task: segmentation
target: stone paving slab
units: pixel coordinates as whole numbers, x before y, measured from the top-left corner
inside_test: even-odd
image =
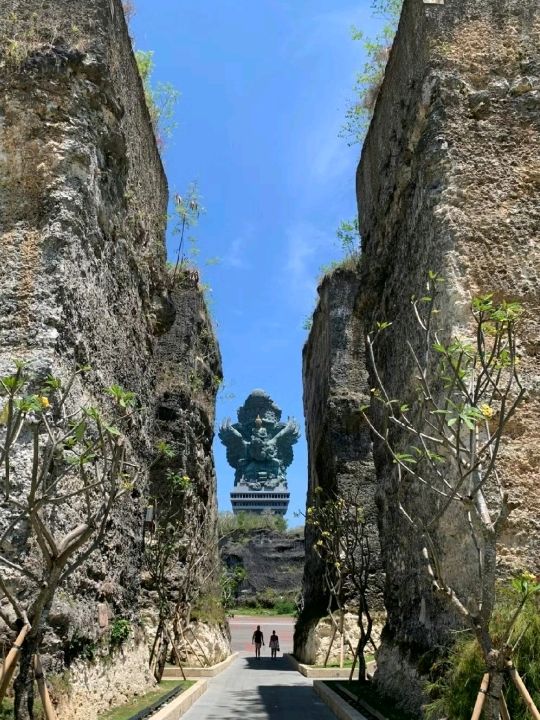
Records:
[[[243,651],[232,665],[218,676],[208,680],[207,691],[184,716],[184,720],[237,720],[242,717],[251,720],[298,720],[302,718],[313,720],[335,720],[335,716],[314,692],[311,680],[299,674],[283,656],[275,659],[268,657],[257,658]]]

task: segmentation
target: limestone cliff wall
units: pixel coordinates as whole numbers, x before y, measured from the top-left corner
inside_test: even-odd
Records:
[[[500,553],[501,574],[517,566],[539,572],[539,391],[538,356],[540,344],[539,306],[540,294],[540,9],[536,0],[449,0],[439,3],[405,0],[402,17],[358,170],[357,183],[363,257],[358,312],[368,330],[380,319],[393,322],[376,360],[392,397],[404,397],[413,371],[404,352],[406,339],[414,345],[418,336],[409,298],[422,295],[428,269],[437,270],[447,279],[441,325],[447,334],[463,328],[471,296],[494,291],[497,297],[520,301],[526,309],[520,344],[521,370],[530,395],[510,427],[502,461],[504,481],[520,507],[513,513]],[[380,538],[387,580],[385,594],[388,617],[384,646],[379,658],[379,681],[402,699],[404,686],[412,688],[405,700],[417,708],[422,698],[405,679],[419,656],[447,638],[446,631],[457,621],[434,598],[426,583],[416,541],[401,518],[392,493],[392,466],[378,446],[374,448],[380,494]],[[448,576],[466,590],[474,582],[466,559],[470,550],[460,528],[450,519],[440,534]],[[430,512],[429,499],[420,494],[414,501],[418,512]]]
[[[86,384],[77,391],[108,409],[103,389],[116,382],[137,394],[140,404],[129,439],[136,461],[146,460],[150,448],[155,378],[152,361],[156,339],[166,314],[164,227],[167,198],[167,187],[120,3],[98,0],[82,4],[68,0],[39,4],[2,0],[0,7],[1,48],[0,155],[1,196],[0,201],[0,364],[5,372],[14,357],[33,361],[33,369],[66,377],[79,365],[92,365]],[[92,560],[92,571],[72,583],[71,593],[85,597],[71,613],[65,603],[50,618],[58,627],[58,653],[61,661],[62,642],[75,635],[94,639],[98,631],[96,601],[109,601],[115,614],[130,616],[138,596],[142,505],[140,499],[132,498],[117,512],[107,548]]]
[[[157,519],[159,523],[159,505],[175,494],[166,476],[170,472],[188,476],[204,507],[205,519],[202,526],[205,536],[201,541],[206,548],[214,547],[206,560],[208,580],[206,590],[217,592],[219,561],[218,555],[216,479],[212,448],[214,429],[216,395],[222,379],[221,356],[197,273],[191,270],[181,270],[176,276],[171,296],[176,312],[175,320],[169,331],[163,335],[159,342],[155,360],[157,366],[155,435],[158,440],[167,443],[172,451],[171,457],[164,457],[153,464],[150,473],[149,493],[157,503]]]
[[[171,398],[178,404],[173,413],[182,418],[187,460],[213,513],[215,509],[215,482],[210,450],[215,389],[208,376],[219,373],[219,354],[198,285],[171,293],[165,262],[167,184],[151,124],[120,0],[0,0],[0,319],[0,370],[7,373],[14,358],[31,360],[36,371],[67,377],[77,365],[91,365],[92,369],[75,394],[112,412],[103,390],[115,382],[136,393],[139,406],[127,437],[133,461],[148,463],[156,441],[163,435],[163,410]],[[47,636],[48,670],[61,671],[77,654],[107,637],[107,626],[116,616],[138,621],[145,480],[115,513],[105,548],[57,595]],[[125,648],[125,662],[139,664],[138,691],[152,681],[145,669],[147,652],[140,643]],[[76,686],[77,707],[87,718],[97,711],[90,685],[82,694]],[[179,391],[175,381],[177,375],[202,377],[202,385]],[[123,691],[118,673],[113,679],[114,695],[134,691],[128,677]],[[74,684],[85,673],[72,672]]]
[[[381,609],[382,577],[380,567],[375,498],[376,486],[369,431],[363,422],[360,410],[361,405],[369,403],[368,378],[365,364],[362,321],[355,315],[355,304],[359,289],[359,273],[354,263],[350,263],[350,268],[339,268],[325,277],[318,289],[319,301],[313,317],[313,324],[303,352],[304,408],[306,420],[306,436],[308,445],[309,471],[307,506],[313,504],[315,491],[318,486],[331,496],[332,492],[358,494],[364,506],[368,525],[372,559],[372,581],[370,585],[369,597],[372,608]],[[303,583],[304,609],[297,623],[295,638],[295,655],[301,659],[306,655],[309,634],[319,618],[326,615],[328,598],[321,580],[320,560],[312,547],[316,539],[311,527],[306,525],[306,560]]]

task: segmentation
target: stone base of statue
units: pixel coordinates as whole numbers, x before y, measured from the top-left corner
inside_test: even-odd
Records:
[[[285,484],[281,484],[274,488],[270,489],[265,488],[259,489],[252,489],[253,483],[246,484],[240,483],[230,492],[231,503],[234,514],[245,513],[258,514],[267,513],[271,513],[282,516],[286,514],[289,504],[290,494]]]

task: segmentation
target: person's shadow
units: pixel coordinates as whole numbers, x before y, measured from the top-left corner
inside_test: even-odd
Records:
[[[295,670],[290,661],[286,657],[278,656],[275,659],[268,656],[262,656],[258,658],[254,656],[248,656],[244,658],[249,669],[289,671]]]

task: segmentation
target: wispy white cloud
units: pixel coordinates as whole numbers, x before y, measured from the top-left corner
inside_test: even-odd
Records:
[[[235,237],[226,256],[224,261],[227,266],[239,269],[246,269],[250,267],[250,263],[247,256],[255,235],[255,226],[252,224],[246,224],[240,234]]]
[[[350,29],[354,26],[362,26],[368,22],[371,15],[370,3],[357,2],[347,7],[313,14],[289,39],[286,49],[294,59],[300,59],[320,52],[322,47],[330,47],[335,51],[336,39],[342,39],[345,44],[349,36]]]
[[[329,243],[328,235],[308,222],[299,221],[288,228],[286,233],[287,241],[287,254],[283,278],[283,283],[291,302],[302,312],[306,313],[310,311],[315,297],[317,275],[321,264],[321,256],[323,249],[328,247]]]

